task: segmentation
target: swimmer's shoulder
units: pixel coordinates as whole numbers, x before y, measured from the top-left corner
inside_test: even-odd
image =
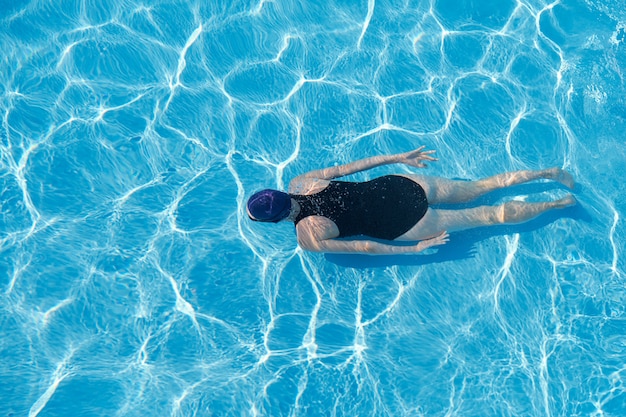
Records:
[[[305,175],[301,175],[291,180],[289,184],[288,192],[292,194],[307,195],[314,194],[322,190],[327,187],[330,182],[329,180],[317,178],[309,177]]]

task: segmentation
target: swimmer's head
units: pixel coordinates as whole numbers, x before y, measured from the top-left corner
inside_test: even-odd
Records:
[[[288,217],[291,209],[291,198],[289,194],[276,190],[266,189],[253,194],[249,199],[247,205],[247,211],[251,220],[265,222],[271,222],[276,223]]]

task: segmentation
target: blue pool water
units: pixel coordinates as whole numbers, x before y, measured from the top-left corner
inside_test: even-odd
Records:
[[[626,170],[626,3],[622,0],[481,0],[383,1],[379,0],[128,1],[0,1],[0,330],[0,416],[626,416],[626,280],[624,259],[626,198],[622,179]],[[573,172],[579,206],[522,225],[453,234],[448,244],[426,255],[383,257],[309,254],[297,248],[292,225],[251,224],[245,213],[245,199],[258,188],[284,188],[296,174],[369,156],[407,151],[423,145],[436,150],[440,161],[429,165],[427,174],[472,180],[509,170],[561,166]],[[536,202],[566,195],[563,186],[539,182],[486,196],[480,203],[492,204],[518,197]],[[356,180],[416,169],[390,165],[350,177]]]

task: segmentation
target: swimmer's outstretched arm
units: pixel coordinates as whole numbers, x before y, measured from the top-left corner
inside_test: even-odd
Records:
[[[305,250],[316,252],[354,254],[382,255],[399,254],[415,254],[433,246],[443,245],[449,241],[449,236],[446,232],[442,232],[441,234],[433,238],[421,241],[417,245],[403,246],[396,246],[368,240],[348,241],[331,239],[317,240],[313,238],[305,239],[298,239],[300,246]]]
[[[434,150],[424,151],[425,146],[424,146],[409,152],[390,155],[383,155],[362,159],[348,164],[311,171],[297,177],[297,179],[309,178],[313,178],[329,180],[335,178],[374,168],[379,166],[391,164],[400,163],[420,168],[425,168],[426,164],[422,161],[434,161],[438,160],[430,155],[435,152]]]

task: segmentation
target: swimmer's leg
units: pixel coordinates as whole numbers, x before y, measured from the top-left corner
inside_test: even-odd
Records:
[[[429,208],[423,218],[411,229],[396,240],[423,240],[436,236],[445,231],[449,233],[478,227],[495,225],[524,223],[535,218],[546,211],[565,208],[576,204],[576,199],[571,194],[559,200],[548,202],[533,202],[511,201],[498,206],[483,206],[459,210],[441,210]]]
[[[572,190],[575,184],[572,176],[566,171],[560,168],[556,167],[548,169],[532,171],[526,170],[511,172],[500,174],[487,178],[475,181],[467,181],[453,180],[437,177],[410,175],[406,175],[419,183],[424,189],[430,204],[463,203],[473,200],[487,193],[495,190],[520,184],[539,179],[550,179],[559,182]]]

